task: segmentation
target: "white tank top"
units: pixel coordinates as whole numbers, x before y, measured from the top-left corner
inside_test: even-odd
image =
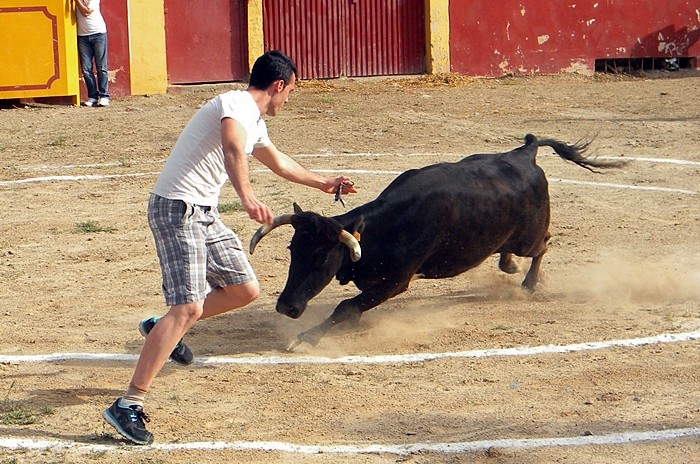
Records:
[[[94,11],[86,17],[81,14],[80,11],[76,11],[78,29],[77,34],[79,36],[85,36],[100,33],[106,33],[107,31],[106,24],[100,10],[100,0],[89,0],[86,2],[88,7]]]

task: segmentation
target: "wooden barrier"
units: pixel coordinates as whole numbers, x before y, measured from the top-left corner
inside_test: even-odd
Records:
[[[4,0],[0,8],[0,88],[0,99],[35,99],[45,97],[62,97],[76,106],[79,102],[79,89],[78,60],[75,17],[71,2],[63,0]]]

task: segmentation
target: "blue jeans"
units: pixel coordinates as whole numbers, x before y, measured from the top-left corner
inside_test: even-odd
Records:
[[[87,89],[88,97],[96,99],[103,97],[109,97],[108,88],[107,51],[107,33],[97,33],[86,36],[78,36],[78,48],[82,73]],[[93,58],[97,76],[97,82],[93,73]]]

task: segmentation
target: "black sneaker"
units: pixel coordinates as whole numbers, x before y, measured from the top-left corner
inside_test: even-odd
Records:
[[[181,339],[170,354],[170,359],[174,362],[183,365],[188,365],[192,363],[194,358],[191,351]],[[152,317],[142,321],[139,325],[139,331],[145,338],[147,336],[156,324],[159,318],[157,317]]]
[[[150,422],[150,420],[143,410],[142,406],[134,405],[125,408],[119,405],[120,397],[113,404],[102,413],[104,420],[115,428],[118,433],[135,444],[144,445],[149,445],[153,443],[153,434],[146,430],[144,422]]]

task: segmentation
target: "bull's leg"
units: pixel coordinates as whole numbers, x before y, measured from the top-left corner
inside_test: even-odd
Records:
[[[292,351],[296,347],[303,342],[309,343],[310,345],[315,346],[329,329],[338,323],[350,320],[356,321],[360,319],[362,311],[353,304],[355,298],[342,301],[335,309],[331,316],[320,324],[298,335],[294,341],[288,347],[288,351]]]
[[[541,245],[539,253],[532,259],[531,265],[528,271],[524,280],[521,285],[530,291],[534,291],[534,289],[539,280],[539,271],[543,256],[547,250],[547,243],[551,236],[550,232],[547,232]]]
[[[291,351],[303,342],[309,343],[310,345],[315,346],[329,329],[335,325],[342,322],[349,321],[358,322],[363,312],[377,306],[392,297],[404,291],[408,288],[408,282],[397,285],[385,284],[381,286],[366,290],[353,298],[342,301],[328,318],[320,324],[298,335],[296,339],[287,347],[288,351]]]
[[[524,280],[521,285],[530,291],[534,291],[536,285],[539,279],[539,271],[544,252],[532,259],[531,265],[526,275]]]
[[[517,263],[514,261],[512,253],[501,253],[499,261],[499,269],[506,273],[511,274],[517,273],[519,269]]]

